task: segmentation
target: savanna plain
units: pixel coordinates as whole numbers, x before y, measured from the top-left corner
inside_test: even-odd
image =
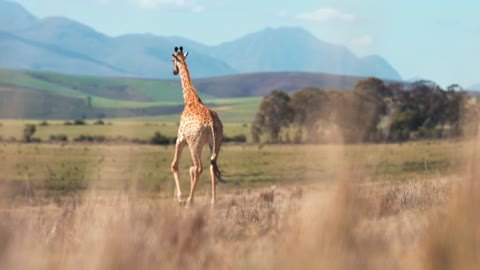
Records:
[[[315,145],[228,143],[223,145],[218,164],[224,175],[225,184],[217,184],[218,202],[215,208],[210,207],[210,183],[207,169],[200,178],[194,207],[188,210],[173,201],[174,184],[170,169],[174,147],[123,142],[91,143],[20,143],[5,139],[0,146],[0,269],[480,269],[480,187],[478,183],[480,142],[475,138],[468,139],[420,141],[398,144],[327,144]],[[156,130],[174,137],[177,123],[155,121],[151,120],[120,121],[102,126],[66,126],[52,121],[48,126],[38,126],[35,135],[45,141],[50,135],[62,132],[70,138],[80,134],[100,132],[104,135],[147,138]],[[0,127],[2,138],[20,136],[25,122],[17,120],[5,120]],[[191,163],[189,153],[185,150],[180,163],[183,195],[188,194],[190,182],[187,171]],[[226,124],[226,134],[231,136],[249,131],[248,124]],[[204,167],[208,166],[208,147],[203,154]]]

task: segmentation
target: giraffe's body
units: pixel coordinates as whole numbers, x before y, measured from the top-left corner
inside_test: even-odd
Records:
[[[206,107],[202,102],[192,84],[188,69],[185,60],[188,53],[184,54],[181,46],[179,52],[176,48],[172,61],[174,62],[174,75],[180,73],[185,104],[180,120],[175,149],[175,155],[171,167],[172,172],[174,176],[176,187],[176,193],[178,201],[182,202],[182,195],[179,182],[178,171],[178,164],[180,156],[184,147],[188,145],[192,157],[193,165],[190,169],[191,185],[190,193],[186,203],[188,207],[193,201],[195,189],[199,177],[203,170],[201,159],[202,151],[205,145],[209,144],[211,151],[211,162],[210,167],[212,190],[212,196],[211,203],[215,205],[216,197],[216,179],[220,180],[221,174],[216,164],[217,159],[223,138],[223,126],[216,112]]]

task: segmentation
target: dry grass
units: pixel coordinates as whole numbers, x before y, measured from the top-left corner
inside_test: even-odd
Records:
[[[234,188],[222,189],[215,209],[210,209],[208,195],[199,191],[194,208],[187,210],[162,196],[153,196],[132,184],[123,189],[117,182],[111,182],[111,188],[100,188],[100,182],[89,182],[85,192],[73,192],[66,196],[44,197],[20,191],[21,196],[8,196],[9,189],[0,190],[0,269],[102,269],[317,269],[480,269],[480,216],[476,213],[480,200],[477,165],[478,144],[471,142],[464,147],[457,143],[359,146],[354,145],[286,147],[253,150],[241,147],[225,149],[224,156],[230,155],[232,162],[224,165],[232,174],[243,177],[237,170],[252,171],[253,165],[249,166],[244,162],[255,162],[261,165],[262,172],[285,174],[299,165],[309,165],[299,170],[298,177],[287,175],[289,181],[276,181],[277,187],[250,189]],[[150,160],[159,150],[121,146],[125,159],[119,162],[109,152],[119,148],[103,147],[73,149],[78,156],[108,157],[103,162],[84,175],[105,176],[114,179],[134,167],[139,180],[148,167],[141,162]],[[41,164],[43,150],[34,146],[13,148],[5,146],[6,153],[13,153],[14,165],[26,157],[32,157],[32,164]],[[392,164],[401,164],[406,171],[421,169],[410,181],[374,181],[383,175],[398,178],[399,173]],[[35,168],[21,167],[26,176],[35,175]],[[153,151],[141,161],[135,151]],[[301,181],[306,178],[322,177],[330,181]],[[441,167],[456,167],[457,163],[461,169],[442,171]],[[432,149],[443,149],[441,159]],[[66,153],[72,153],[72,149],[59,148]],[[327,166],[329,170],[326,174],[320,166]],[[293,180],[299,180],[295,186],[290,186]],[[170,179],[170,173],[161,173]],[[434,163],[430,160],[448,161]]]
[[[216,209],[209,209],[207,197],[198,197],[196,208],[185,210],[169,200],[150,199],[131,193],[100,194],[92,192],[55,201],[3,201],[0,224],[0,264],[3,269],[480,269],[480,220],[476,208],[480,201],[480,189],[474,181],[456,178],[389,184],[354,183],[347,181],[350,177],[339,177],[336,184],[310,186],[302,188],[285,186],[252,191],[246,190],[221,196]]]

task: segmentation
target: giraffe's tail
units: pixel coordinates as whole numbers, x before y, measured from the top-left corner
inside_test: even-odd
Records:
[[[218,181],[222,183],[226,183],[227,182],[222,179],[222,173],[219,169],[216,162],[216,159],[212,159],[211,162],[211,166],[212,166],[215,177]]]

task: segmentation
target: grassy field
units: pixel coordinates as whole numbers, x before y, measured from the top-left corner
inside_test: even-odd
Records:
[[[264,146],[250,145],[223,145],[218,164],[225,173],[225,178],[228,183],[221,189],[251,188],[283,183],[317,183],[331,182],[340,171],[354,171],[357,176],[372,181],[403,181],[421,178],[436,178],[447,175],[455,175],[465,169],[471,156],[468,151],[472,146],[472,142],[456,142],[437,141],[402,144],[380,145],[268,145]],[[92,184],[104,188],[120,189],[132,186],[146,192],[164,196],[174,189],[170,169],[170,164],[173,157],[174,146],[162,146],[119,144],[22,144],[4,143],[0,145],[0,178],[7,182],[13,188],[23,193],[26,187],[33,188],[42,194],[64,194],[86,189]],[[191,165],[190,156],[186,148],[180,164],[184,188],[188,188],[189,180],[188,169]],[[200,179],[200,193],[209,190],[209,176],[205,172]],[[208,164],[209,154],[207,148],[203,154],[203,164]]]
[[[479,141],[472,139],[424,141],[395,144],[256,145],[252,144],[223,144],[218,161],[227,183],[217,185],[218,203],[214,209],[210,207],[210,178],[208,174],[209,154],[206,147],[202,159],[205,169],[199,180],[194,208],[187,210],[173,201],[174,185],[170,167],[175,147],[122,143],[32,143],[0,142],[0,268],[11,269],[188,269],[463,269],[480,268],[480,218],[477,207],[480,203],[479,168]],[[104,125],[65,126],[63,121],[48,121],[48,126],[39,126],[39,120],[0,120],[0,136],[20,138],[26,123],[38,124],[35,136],[45,141],[51,134],[65,134],[71,139],[82,134],[148,139],[156,130],[173,137],[178,129],[173,115],[164,117],[110,120]],[[188,194],[190,182],[188,170],[191,165],[189,152],[186,148],[180,162],[180,180],[184,196]],[[249,134],[249,126],[239,122],[226,122],[225,127],[226,135]]]
[[[478,230],[480,223],[474,204],[478,202],[479,190],[466,184],[460,185],[446,179],[431,183],[412,183],[396,186],[355,186],[347,184],[321,188],[287,188],[222,195],[221,202],[215,210],[200,206],[187,211],[168,201],[153,200],[130,193],[103,195],[93,192],[84,197],[74,197],[38,206],[23,204],[3,205],[1,210],[4,217],[0,222],[1,255],[0,262],[5,269],[116,269],[323,269],[477,269],[479,263],[477,246],[479,242]]]
[[[43,141],[48,141],[51,135],[65,134],[71,142],[76,137],[83,135],[96,135],[105,136],[110,138],[123,137],[130,139],[148,140],[153,136],[155,132],[160,132],[166,136],[173,137],[177,135],[179,115],[170,115],[160,117],[129,119],[122,119],[104,120],[105,125],[95,125],[96,120],[86,120],[86,125],[65,125],[65,122],[74,122],[72,121],[64,121],[54,120],[48,121],[46,126],[41,126],[42,120],[0,120],[0,137],[4,139],[14,138],[18,140],[22,138],[24,128],[26,124],[36,124],[36,130],[34,137],[41,139]],[[228,122],[224,124],[224,134],[227,136],[233,136],[243,134],[250,138],[250,126],[248,122],[244,123]]]
[[[218,205],[213,210],[209,206],[209,183],[207,173],[202,174],[194,209],[186,210],[172,201],[173,182],[169,169],[173,148],[135,145],[60,144],[0,144],[0,265],[8,269],[211,269],[477,269],[480,265],[480,219],[478,213],[480,190],[478,183],[478,144],[474,141],[437,141],[386,145],[268,145],[261,148],[257,146],[225,145],[220,155],[219,166],[227,172],[226,184],[218,186]],[[188,190],[188,155],[186,152],[180,166],[184,193]]]

